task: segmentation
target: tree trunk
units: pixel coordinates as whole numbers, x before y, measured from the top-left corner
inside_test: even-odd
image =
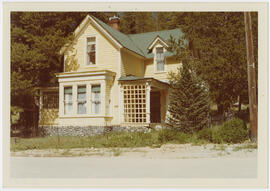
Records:
[[[218,114],[223,114],[224,110],[224,105],[219,103],[217,103]]]

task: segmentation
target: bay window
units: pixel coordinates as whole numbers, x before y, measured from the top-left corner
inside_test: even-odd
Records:
[[[72,114],[73,103],[72,102],[72,87],[64,87],[64,114]]]
[[[78,114],[86,114],[86,86],[84,85],[82,86],[78,86],[77,93],[77,103],[78,105],[77,108],[78,106],[77,110]]]
[[[94,114],[98,114],[100,113],[101,103],[100,87],[100,85],[92,85],[91,91],[92,93],[92,113]]]

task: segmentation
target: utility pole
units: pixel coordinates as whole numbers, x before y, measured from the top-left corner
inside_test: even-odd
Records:
[[[248,83],[249,101],[250,124],[251,126],[251,140],[257,142],[257,122],[258,122],[257,118],[258,114],[257,107],[256,85],[256,75],[255,71],[254,52],[253,47],[252,30],[251,17],[250,12],[244,12],[245,28],[246,40],[247,60]]]

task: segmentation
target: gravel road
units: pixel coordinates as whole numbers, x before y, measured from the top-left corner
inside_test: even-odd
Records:
[[[11,157],[10,163],[11,177],[14,178],[256,178],[257,174],[257,157],[237,158],[216,158],[184,159],[171,159],[165,158],[161,159],[153,158],[133,158],[120,156],[118,157]]]

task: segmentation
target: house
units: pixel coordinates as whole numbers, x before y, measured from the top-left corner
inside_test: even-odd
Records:
[[[180,64],[171,52],[167,51],[168,45],[168,41],[171,36],[177,39],[184,34],[180,29],[126,35],[119,31],[119,17],[111,17],[108,25],[93,16],[88,15],[76,29],[74,33],[75,37],[72,43],[63,47],[60,53],[64,55],[64,65],[63,72],[56,74],[60,87],[46,88],[40,88],[40,113],[39,126],[46,129],[51,134],[56,131],[68,131],[71,129],[84,129],[88,126],[88,130],[83,130],[82,134],[93,133],[93,129],[100,127],[138,128],[147,127],[151,124],[157,124],[161,125],[165,122],[169,98],[169,92],[168,73],[171,71],[176,71]]]

